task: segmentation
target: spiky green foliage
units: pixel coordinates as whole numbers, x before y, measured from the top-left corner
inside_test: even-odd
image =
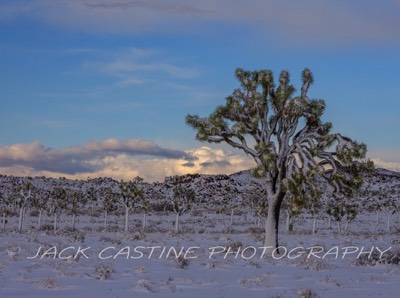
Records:
[[[325,109],[325,102],[320,99],[310,99],[307,95],[308,90],[314,81],[311,71],[306,68],[302,74],[302,84],[300,95],[295,95],[296,89],[290,83],[290,74],[286,71],[281,72],[277,86],[275,86],[272,72],[268,70],[252,71],[236,70],[236,77],[240,84],[240,88],[234,90],[232,94],[226,98],[226,104],[218,107],[210,116],[204,118],[197,115],[190,115],[186,116],[186,122],[197,131],[196,138],[201,141],[213,143],[225,142],[233,147],[241,149],[255,160],[257,165],[253,171],[254,175],[274,182],[275,192],[290,190],[290,179],[296,184],[296,175],[302,175],[304,184],[319,176],[323,177],[338,191],[344,192],[349,196],[362,185],[361,172],[373,169],[372,163],[366,159],[366,145],[358,143],[338,133],[331,133],[332,124],[321,119]]]
[[[136,177],[132,180],[128,181],[121,181],[119,185],[120,193],[120,199],[119,201],[125,208],[130,209],[134,207],[135,203],[139,203],[139,201],[143,200],[144,196],[143,195],[143,189],[139,185],[143,182],[143,178],[139,177]]]
[[[193,202],[194,202],[195,198],[195,194],[194,190],[187,188],[186,188],[181,185],[174,186],[172,200],[173,198],[173,211],[177,214],[181,215],[185,213],[186,211],[190,210]]]

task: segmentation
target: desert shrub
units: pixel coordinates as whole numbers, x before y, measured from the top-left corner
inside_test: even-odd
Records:
[[[263,287],[270,282],[270,278],[271,274],[269,273],[264,273],[262,274],[240,279],[239,282],[240,286],[249,288],[262,287]]]
[[[42,287],[46,289],[54,289],[56,286],[56,281],[52,278],[44,278],[41,282]]]
[[[224,229],[221,232],[221,233],[226,234],[242,234],[242,232],[231,227],[228,227]]]
[[[149,209],[152,211],[157,212],[162,212],[166,211],[171,212],[173,211],[173,205],[171,203],[165,202],[161,202],[163,203],[157,203],[151,204]]]
[[[185,256],[181,255],[177,258],[175,258],[175,263],[177,267],[177,268],[181,269],[185,269],[189,266],[189,262],[188,259],[187,259],[183,257]]]
[[[121,245],[121,243],[122,243],[120,239],[113,238],[106,236],[101,236],[99,239],[100,242],[108,242],[114,245]]]
[[[305,265],[304,268],[308,270],[313,270],[318,271],[331,268],[331,266],[327,263],[326,263],[324,259],[313,258],[309,258],[305,255],[303,255],[304,265]]]
[[[115,272],[114,268],[110,265],[106,264],[101,264],[95,267],[94,278],[101,280],[107,280],[111,278],[112,273],[116,273]]]
[[[198,216],[196,217],[200,216],[203,216],[203,212],[204,211],[195,209],[191,211],[191,216]]]
[[[82,232],[75,229],[71,227],[67,227],[59,234],[65,237],[69,237],[70,238],[72,242],[84,242],[85,240],[85,234]]]
[[[397,250],[384,253],[381,258],[381,253],[375,250],[370,254],[372,255],[364,254],[362,255],[351,263],[354,266],[374,266],[377,264],[382,264],[399,265],[400,263],[400,251],[398,248]]]
[[[165,234],[169,232],[171,230],[169,229],[164,228],[161,226],[149,226],[151,227],[147,227],[146,230],[147,233],[160,233]]]
[[[145,233],[141,230],[137,231],[136,231],[133,236],[133,240],[142,240],[146,239],[146,233]]]
[[[312,290],[310,289],[305,289],[298,291],[298,295],[303,298],[316,298],[320,297]]]
[[[180,233],[183,234],[195,234],[195,229],[192,227],[186,226],[182,226],[180,229]]]
[[[140,291],[147,292],[145,293],[149,293],[153,292],[153,290],[149,281],[145,279],[140,279],[136,284],[135,288]]]
[[[30,216],[33,217],[38,217],[39,215],[39,210],[35,209],[31,209],[31,211],[29,213]]]
[[[235,241],[237,242],[233,242],[225,246],[225,250],[227,251],[230,247],[230,251],[237,251],[243,247],[243,244],[239,241]]]

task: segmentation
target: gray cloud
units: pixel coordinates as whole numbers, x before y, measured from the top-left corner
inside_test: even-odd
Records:
[[[36,142],[29,144],[17,144],[10,146],[0,146],[0,167],[4,167],[23,166],[32,168],[39,171],[46,171],[72,174],[97,171],[103,165],[97,160],[120,155],[136,156],[141,155],[150,156],[165,159],[177,159],[191,161],[197,160],[197,158],[182,151],[163,148],[149,141],[135,140],[120,141],[114,139],[110,139],[102,142],[93,141],[82,146],[77,146],[58,149],[43,146],[40,142]]]
[[[200,163],[200,166],[205,167],[214,167],[212,166],[223,167],[229,166],[232,164],[228,163],[230,162],[225,160],[222,160],[218,161],[206,162]]]
[[[333,45],[338,42],[351,44],[372,43],[378,45],[400,43],[400,6],[398,0],[386,1],[358,0],[349,1],[345,0],[330,1],[326,0],[250,0],[245,2],[237,0],[205,0],[201,1],[187,0],[177,0],[169,2],[149,0],[145,1],[102,1],[60,0],[56,2],[52,0],[29,0],[22,5],[17,1],[11,1],[0,6],[0,20],[10,20],[23,17],[31,18],[61,26],[92,32],[107,32],[132,34],[152,31],[157,32],[168,32],[185,31],[190,32],[212,22],[216,31],[219,25],[233,24],[243,26],[248,26],[249,30],[264,33],[266,39],[275,36],[284,36],[286,40],[306,45],[325,44]]]
[[[114,2],[101,2],[85,3],[86,6],[93,9],[123,9],[142,8],[150,10],[166,12],[180,13],[197,14],[201,14],[208,13],[211,11],[200,9],[192,5],[180,4],[177,3],[173,4],[168,4],[158,1],[153,1],[148,0],[144,1],[136,1]]]
[[[191,168],[195,167],[195,164],[192,162],[188,162],[180,165],[183,167],[186,167]]]

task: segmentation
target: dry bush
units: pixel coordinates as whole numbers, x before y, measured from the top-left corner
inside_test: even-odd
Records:
[[[52,278],[44,278],[41,282],[41,286],[46,289],[53,289],[57,287],[56,280]]]
[[[303,298],[319,298],[319,297],[313,290],[309,289],[305,289],[298,291],[298,295]]]
[[[116,273],[115,272],[114,268],[110,265],[106,264],[100,264],[95,267],[94,278],[101,280],[107,280],[111,278],[112,273]]]
[[[121,243],[122,243],[120,239],[113,238],[106,236],[105,237],[104,235],[99,238],[100,243],[101,242],[108,242],[114,245],[121,245]]]
[[[182,255],[181,255],[177,258],[175,258],[175,263],[177,267],[177,268],[182,269],[186,269],[189,265],[189,260],[187,259]]]
[[[397,250],[384,253],[382,257],[381,258],[381,253],[380,253],[376,250],[373,251],[371,255],[367,254],[362,255],[351,263],[353,267],[354,266],[374,266],[377,264],[400,265],[400,251],[398,248]]]
[[[154,292],[153,291],[150,281],[149,281],[145,279],[140,279],[136,284],[135,288],[140,291],[148,293]]]

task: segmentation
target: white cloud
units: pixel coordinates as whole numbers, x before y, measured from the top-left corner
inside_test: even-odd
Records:
[[[73,179],[85,179],[89,177],[111,177],[115,179],[130,179],[138,175],[144,177],[146,181],[161,181],[167,176],[191,173],[212,174],[228,174],[254,167],[253,161],[240,154],[235,154],[219,149],[212,149],[208,147],[202,147],[184,151],[165,149],[150,142],[137,140],[121,141],[111,139],[103,142],[91,142],[82,146],[71,147],[60,149],[47,148],[38,142],[30,144],[17,144],[6,147],[0,146],[0,173],[8,175],[31,176],[65,177]]]
[[[39,142],[28,144],[16,144],[6,147],[0,145],[0,174],[23,176],[35,176],[64,177],[72,179],[82,179],[98,177],[111,177],[115,179],[129,180],[138,175],[144,177],[146,181],[163,181],[166,176],[181,175],[190,173],[211,174],[229,174],[249,169],[255,166],[254,160],[239,153],[230,152],[229,148],[217,149],[204,146],[183,151],[163,148],[149,141],[137,140],[122,141],[114,139],[110,139],[102,142],[93,141],[84,145],[57,149],[45,147]],[[400,161],[390,161],[373,157],[376,167],[397,171],[400,171]]]
[[[380,159],[372,159],[372,160],[374,163],[376,168],[382,168],[394,171],[400,172],[400,162],[387,161]]]
[[[29,144],[16,144],[9,146],[0,146],[0,167],[4,167],[8,168],[18,166],[27,167],[39,171],[44,171],[69,174],[72,175],[89,172],[93,172],[97,170],[99,165],[97,161],[102,161],[107,157],[114,157],[122,155],[133,156],[149,156],[168,159],[177,159],[191,161],[196,158],[182,151],[167,149],[161,147],[149,141],[137,140],[132,140],[122,141],[114,139],[109,139],[101,142],[93,141],[82,146],[75,146],[58,149],[43,146],[40,142],[36,142]]]
[[[191,78],[195,77],[200,73],[194,68],[179,66],[166,61],[166,58],[161,57],[162,53],[153,49],[130,48],[122,51],[118,51],[112,55],[110,55],[101,61],[92,62],[92,61],[84,63],[83,68],[104,74],[111,75],[126,79],[134,75],[142,77],[149,75],[156,75],[163,74],[175,78]]]

